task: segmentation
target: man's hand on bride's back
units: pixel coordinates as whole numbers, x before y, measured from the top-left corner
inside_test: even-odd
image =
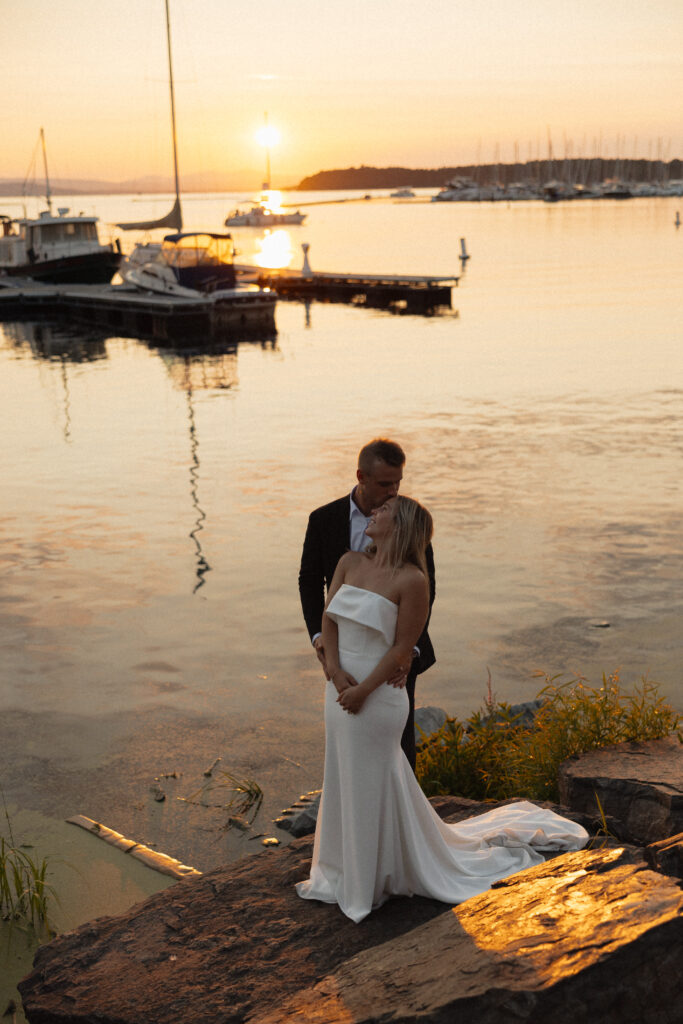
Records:
[[[406,687],[408,670],[399,666],[390,677],[386,680],[386,684],[401,689]]]

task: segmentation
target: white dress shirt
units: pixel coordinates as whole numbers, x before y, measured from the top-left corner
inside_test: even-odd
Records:
[[[370,521],[371,516],[366,516],[356,504],[353,496],[355,491],[355,487],[350,496],[350,549],[353,551],[362,551],[372,543],[371,539],[366,535],[365,531]]]

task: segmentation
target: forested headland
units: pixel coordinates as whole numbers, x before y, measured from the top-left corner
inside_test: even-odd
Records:
[[[376,167],[364,166],[320,171],[304,178],[294,187],[300,191],[353,189],[364,190],[382,188],[411,187],[440,187],[455,177],[469,178],[478,184],[498,184],[509,185],[515,182],[531,182],[539,184],[555,179],[568,182],[585,184],[617,178],[627,182],[661,182],[681,178],[683,174],[683,163],[679,158],[670,161],[635,159],[575,158],[562,160],[539,160],[523,163],[466,165],[433,169],[398,167]]]

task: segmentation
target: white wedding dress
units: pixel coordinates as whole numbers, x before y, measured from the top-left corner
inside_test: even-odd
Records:
[[[295,887],[302,898],[335,903],[356,923],[393,895],[418,895],[456,904],[488,889],[495,881],[543,861],[540,850],[574,850],[584,847],[589,834],[579,825],[528,802],[513,803],[457,824],[446,824],[439,818],[419,786],[399,744],[409,707],[406,691],[383,684],[372,692],[357,715],[346,713],[337,702],[338,693],[332,681],[326,684],[325,704],[326,747],[323,792],[317,821],[310,878]],[[338,627],[340,665],[360,683],[366,677],[394,642],[398,606],[377,593],[343,583],[326,610]]]

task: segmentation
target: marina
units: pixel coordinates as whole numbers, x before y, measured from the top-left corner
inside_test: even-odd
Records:
[[[24,319],[39,316],[100,327],[128,336],[148,338],[157,342],[192,343],[198,338],[220,340],[236,331],[242,337],[251,333],[272,335],[275,331],[275,295],[262,289],[241,287],[215,294],[178,295],[143,292],[126,285],[42,285],[28,279],[20,281],[0,278],[0,320]]]

